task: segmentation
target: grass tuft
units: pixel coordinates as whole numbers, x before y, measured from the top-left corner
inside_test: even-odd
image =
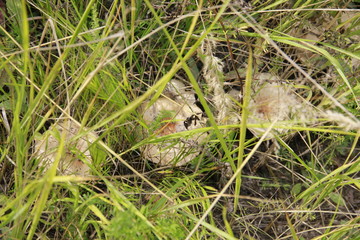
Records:
[[[290,239],[357,239],[359,235],[360,184],[359,179],[360,96],[359,1],[285,1],[281,0],[255,1],[132,1],[116,0],[59,1],[49,0],[0,1],[0,239]],[[192,111],[200,109],[200,115],[182,120],[187,126],[201,117],[200,127],[178,130],[172,125],[172,131],[158,133],[176,113],[164,108],[152,123],[146,123],[142,109],[144,104],[156,106],[163,98],[179,98]],[[151,162],[144,152],[145,146],[174,143],[165,147],[191,146],[191,139],[201,134],[208,136],[190,160],[179,166]],[[39,140],[49,134],[54,142],[48,167],[43,164],[46,159],[37,153]],[[66,161],[85,164],[87,170],[82,174],[64,169]],[[184,84],[184,89],[171,96],[169,84],[174,79]],[[57,131],[53,127],[66,120],[74,124],[75,133],[70,127]],[[50,150],[50,142],[43,140],[45,150]],[[178,161],[184,160],[185,155],[180,155]],[[77,146],[85,140],[86,146]]]

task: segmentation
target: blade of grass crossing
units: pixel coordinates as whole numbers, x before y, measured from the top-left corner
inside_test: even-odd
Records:
[[[247,163],[253,156],[260,146],[263,141],[264,141],[271,130],[274,126],[274,121],[267,129],[263,135],[259,140],[254,147],[243,161],[242,163],[220,192],[218,195],[211,204],[209,208],[207,209],[203,215],[198,221],[185,240],[189,240],[191,237],[196,231],[203,222],[210,212],[215,206],[218,202],[219,200],[224,194],[233,182],[241,172],[244,167]]]
[[[66,58],[69,54],[72,48],[68,47],[70,48],[65,48],[62,55],[58,58],[50,72],[48,76],[45,78],[44,83],[42,87],[35,98],[33,102],[29,105],[28,110],[24,116],[22,123],[24,124],[25,123],[30,120],[31,117],[35,109],[38,105],[39,104],[41,99],[47,91],[51,85],[53,81],[58,75],[58,73],[61,69],[62,63]],[[87,19],[89,14],[91,11],[92,6],[96,0],[90,0],[90,1],[87,6],[74,32],[69,41],[68,45],[72,45],[75,41]]]
[[[16,195],[20,195],[23,189],[23,168],[27,154],[26,146],[26,142],[28,130],[30,125],[28,123],[26,126],[22,127],[21,121],[20,117],[22,112],[25,105],[26,98],[25,97],[27,92],[26,83],[26,78],[28,70],[28,66],[30,65],[29,52],[29,27],[27,19],[26,5],[26,1],[22,0],[20,6],[18,5],[21,15],[21,25],[20,23],[22,37],[23,59],[23,69],[22,67],[23,76],[20,83],[14,82],[16,97],[15,95],[16,102],[14,106],[14,112],[12,133],[14,137],[15,143],[16,152],[15,181],[15,191]],[[15,222],[15,228],[13,232],[16,236],[23,236],[23,217],[18,217]],[[21,208],[22,203],[20,200],[17,207]]]
[[[65,145],[65,142],[67,131],[63,131],[59,144],[57,154],[54,163],[49,169],[43,178],[43,182],[41,185],[41,189],[40,197],[36,202],[34,208],[32,212],[33,218],[31,226],[26,239],[31,240],[29,239],[33,239],[38,224],[44,208],[45,208],[48,197],[51,191],[54,180],[55,174],[56,176],[57,167],[63,154],[64,149]]]
[[[248,107],[250,100],[251,87],[252,83],[252,78],[253,70],[252,68],[253,64],[253,60],[252,51],[250,47],[249,50],[249,54],[247,71],[246,73],[245,88],[243,101],[242,116],[240,127],[240,135],[238,153],[238,159],[237,168],[238,168],[242,165],[244,157],[245,141],[247,125],[248,112]],[[234,213],[236,210],[238,205],[241,186],[241,171],[236,178],[235,192],[234,205]]]

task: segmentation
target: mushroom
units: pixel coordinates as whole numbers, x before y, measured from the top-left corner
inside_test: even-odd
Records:
[[[247,123],[260,125],[265,124],[269,124],[275,121],[297,121],[301,120],[302,122],[311,120],[314,115],[314,110],[302,99],[293,91],[291,84],[284,83],[280,82],[277,76],[269,73],[259,73],[253,77],[257,80],[252,87],[251,98],[248,107],[249,115],[248,113]],[[249,129],[254,135],[260,137],[266,130],[266,126],[262,127],[249,127]],[[285,133],[289,130],[281,128],[274,128],[268,135],[269,138],[274,138],[274,133]],[[240,97],[240,91],[232,89],[229,93],[235,100],[239,101]]]
[[[149,102],[144,103],[141,110],[144,120],[148,127],[145,131],[147,136],[163,137],[167,135],[201,128],[205,126],[205,120],[202,116],[202,111],[195,103],[196,100],[193,91],[186,91],[185,85],[181,82],[177,80],[171,80],[167,86],[162,97],[158,98],[151,106],[147,106]],[[146,144],[141,150],[145,159],[149,160],[162,166],[171,165],[180,166],[184,165],[196,157],[201,150],[201,144],[204,143],[208,134],[204,131],[199,133],[192,133],[186,136],[182,136],[178,138],[164,138],[159,142]]]
[[[39,165],[46,170],[54,163],[58,150],[60,138],[62,137],[63,131],[66,131],[65,144],[65,148],[57,169],[60,174],[69,175],[77,175],[86,176],[90,175],[90,168],[88,165],[92,163],[91,155],[89,149],[91,142],[89,135],[84,136],[78,139],[74,139],[79,132],[80,128],[73,122],[69,120],[64,121],[60,121],[51,126],[44,134],[35,139],[35,149],[34,156],[38,158],[40,161]],[[88,133],[94,136],[96,136],[95,133]]]
[[[298,96],[294,91],[291,84],[286,83],[282,83],[278,80],[276,80],[276,76],[269,73],[260,73],[256,78],[261,80],[255,84],[254,88],[248,108],[249,110],[249,116],[246,123],[253,124],[262,124],[271,123],[275,121],[302,121],[300,122],[310,121],[314,116],[314,110],[307,104],[305,100]],[[259,136],[265,132],[266,128],[256,127],[248,128],[254,135]],[[288,129],[275,128],[268,136],[274,139],[274,132],[280,133],[286,133]]]

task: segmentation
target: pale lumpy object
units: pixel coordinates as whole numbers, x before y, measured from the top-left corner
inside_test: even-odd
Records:
[[[67,175],[73,175],[86,176],[90,175],[90,167],[86,164],[91,164],[92,160],[90,153],[88,149],[92,141],[87,136],[76,139],[73,138],[79,133],[79,127],[70,121],[60,121],[54,125],[40,137],[35,140],[35,149],[34,156],[39,158],[39,165],[46,170],[53,164],[58,153],[59,141],[62,136],[63,131],[67,131],[66,134],[64,151],[57,168],[58,174]],[[93,132],[88,134],[94,134]]]
[[[275,121],[288,121],[295,120],[300,118],[300,109],[306,107],[295,94],[291,91],[290,87],[284,84],[278,83],[266,82],[256,87],[255,86],[255,91],[250,102],[248,107],[249,111],[248,124],[256,124],[271,123]],[[255,135],[260,136],[266,131],[266,127],[262,128],[251,127],[250,129]],[[287,131],[284,129],[273,129],[280,133],[284,133]],[[272,132],[267,136],[274,137]]]
[[[166,95],[171,97],[161,97],[150,106],[146,108],[147,103],[145,103],[142,109],[144,122],[150,127],[147,136],[161,137],[170,134],[201,128],[205,126],[204,120],[202,117],[202,111],[195,103],[195,98],[193,93],[185,90],[185,85],[176,80],[172,80],[168,85],[166,89]],[[184,165],[196,157],[201,151],[202,145],[207,137],[207,132],[200,132],[198,133],[192,133],[188,135],[177,138],[162,140],[159,142],[148,144],[141,148],[144,158],[160,165],[163,166],[169,165],[180,166]],[[171,117],[159,119],[164,112],[172,113]],[[151,126],[155,123],[160,121],[160,126],[156,129],[151,130]]]

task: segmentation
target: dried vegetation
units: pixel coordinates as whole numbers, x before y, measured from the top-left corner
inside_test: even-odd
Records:
[[[360,135],[359,106],[360,87],[359,48],[360,13],[358,1],[128,1],[106,0],[66,1],[0,1],[1,62],[0,66],[0,238],[9,239],[299,239],[357,239],[359,235],[360,207],[360,149],[358,141]]]

